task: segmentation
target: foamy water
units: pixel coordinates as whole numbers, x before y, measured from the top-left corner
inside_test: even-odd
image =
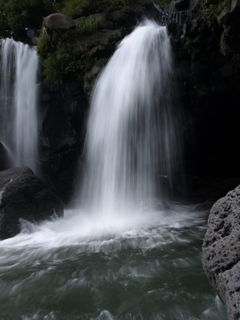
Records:
[[[89,216],[85,210],[67,210],[64,218],[46,222],[37,226],[27,222],[22,222],[22,233],[15,237],[0,242],[0,312],[3,319],[147,319],[173,319],[226,320],[225,308],[213,292],[203,272],[200,260],[202,239],[205,231],[206,219],[206,211],[192,206],[168,204],[168,208],[162,208],[157,212],[133,212],[121,217],[112,215],[112,219],[97,215]]]
[[[15,237],[0,242],[0,320],[170,320],[227,320],[225,308],[212,290],[204,274],[201,264],[201,246],[206,227],[207,211],[197,206],[174,203],[164,200],[157,200],[158,191],[161,195],[164,187],[156,178],[160,174],[167,179],[168,188],[177,188],[174,173],[177,165],[181,163],[180,135],[177,116],[178,111],[171,101],[171,59],[170,42],[165,28],[159,26],[152,22],[146,21],[131,34],[125,38],[101,75],[93,93],[86,144],[87,153],[86,176],[80,193],[76,192],[77,204],[74,210],[66,210],[64,218],[58,219],[54,217],[49,221],[36,225],[20,219],[22,232]]]

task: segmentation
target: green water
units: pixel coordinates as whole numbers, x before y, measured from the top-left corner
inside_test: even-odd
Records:
[[[17,237],[0,242],[0,320],[14,320],[56,320],[104,319],[151,320],[227,320],[225,308],[212,290],[201,267],[201,246],[206,227],[206,211],[200,210],[193,206],[174,206],[173,208],[142,216],[137,215],[114,218],[110,221],[94,217],[87,218],[83,213],[67,211],[64,219],[48,222],[40,226],[34,226],[27,223],[23,224],[23,233]]]

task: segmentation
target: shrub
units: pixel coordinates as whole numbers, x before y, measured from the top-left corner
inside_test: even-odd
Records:
[[[58,43],[55,47],[51,46],[46,35],[41,34],[38,40],[37,52],[40,60],[44,68],[43,73],[47,80],[54,82],[61,78],[72,76],[76,77],[80,82],[85,72],[95,63],[94,59],[90,57],[83,53],[80,47],[76,41],[77,37],[77,30],[69,30],[61,36]]]

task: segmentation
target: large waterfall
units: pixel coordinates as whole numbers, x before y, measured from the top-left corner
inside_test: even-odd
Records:
[[[176,188],[174,172],[181,159],[177,122],[177,106],[171,102],[171,60],[170,45],[166,30],[152,22],[146,21],[124,39],[100,76],[93,92],[86,144],[86,154],[87,166],[81,196],[83,205],[71,210],[65,210],[64,218],[45,222],[39,225],[34,225],[26,221],[21,220],[22,232],[16,237],[0,241],[0,318],[4,320],[182,320],[226,320],[226,312],[220,300],[212,290],[205,276],[200,262],[202,241],[206,228],[206,209],[198,205],[190,205],[158,200],[156,205],[156,197],[164,192],[164,185],[160,180],[165,179],[168,188]],[[9,106],[16,102],[12,101]]]
[[[137,206],[150,201],[156,197],[156,183],[158,178],[158,187],[161,187],[160,177],[164,177],[167,181],[169,186],[173,187],[173,173],[176,166],[176,157],[178,157],[178,164],[181,163],[181,154],[179,137],[176,119],[179,112],[177,106],[173,107],[171,96],[173,85],[171,81],[172,73],[172,67],[170,41],[165,27],[160,27],[153,22],[146,21],[122,41],[118,48],[98,80],[93,93],[88,124],[86,145],[87,155],[87,171],[82,190],[84,199],[94,210],[112,212],[120,210],[129,205]]]
[[[24,44],[11,39],[1,40],[1,88],[0,95],[2,118],[2,140],[10,152],[9,159],[9,166],[29,166],[36,174],[38,171],[38,126],[37,115],[38,93],[38,86],[37,81],[39,62],[35,50]]]

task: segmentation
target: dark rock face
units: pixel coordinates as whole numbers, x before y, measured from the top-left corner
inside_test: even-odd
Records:
[[[174,43],[176,71],[179,76],[180,97],[184,108],[184,126],[186,146],[185,151],[186,170],[190,178],[190,184],[194,177],[207,178],[239,178],[240,183],[239,163],[240,156],[235,147],[240,138],[240,132],[237,128],[240,118],[240,111],[239,107],[240,93],[239,87],[240,79],[240,71],[238,47],[239,43],[239,32],[231,32],[240,21],[240,12],[236,1],[211,1],[207,2],[196,0],[191,0],[188,14],[189,18],[186,27],[186,32],[183,38]]]
[[[14,236],[20,232],[19,218],[20,218],[33,222],[39,222],[50,218],[55,212],[59,218],[63,216],[63,207],[57,196],[50,191],[43,182],[42,180],[35,176],[31,170],[27,167],[20,167],[18,168],[13,168],[0,172],[0,239],[5,239]]]
[[[41,161],[45,182],[56,191],[65,203],[69,201],[73,192],[75,181],[82,169],[83,158],[82,153],[84,144],[86,121],[89,105],[89,96],[94,85],[96,79],[121,40],[132,31],[136,24],[145,16],[153,19],[164,25],[167,25],[174,49],[174,68],[179,89],[178,97],[183,108],[183,126],[185,145],[185,154],[186,172],[189,178],[191,197],[195,187],[200,185],[199,181],[209,181],[216,190],[215,181],[220,181],[222,177],[228,181],[234,178],[233,184],[230,185],[230,189],[236,184],[236,180],[240,175],[239,171],[240,153],[235,150],[240,138],[238,127],[240,116],[239,102],[240,98],[239,31],[239,24],[240,18],[239,1],[233,0],[222,1],[218,0],[208,2],[197,0],[191,0],[189,11],[171,12],[160,6],[155,6],[151,0],[138,0],[134,5],[122,6],[113,6],[104,12],[93,15],[99,22],[98,29],[91,34],[83,35],[77,41],[84,59],[94,61],[83,75],[82,80],[72,79],[62,79],[52,85],[43,82],[42,88],[41,141]],[[215,200],[224,194],[227,189],[222,187],[223,193],[214,192],[213,198],[208,191],[203,197],[196,196],[197,200],[204,201],[208,196]]]
[[[189,0],[173,0],[170,5],[169,7],[169,11],[173,11],[172,12],[176,11],[180,11],[187,10],[189,7]]]
[[[82,84],[73,80],[67,80],[65,81],[60,81],[54,84],[49,84],[45,82],[42,85],[42,113],[40,117],[41,130],[40,135],[41,147],[40,158],[43,176],[42,177],[45,182],[52,191],[58,194],[65,204],[70,200],[74,190],[75,183],[81,173],[82,156],[85,134],[85,126],[88,107],[88,98],[84,92]]]
[[[40,143],[41,147],[40,154],[40,159],[44,182],[55,192],[61,197],[62,201],[67,204],[71,199],[76,181],[80,178],[83,167],[83,150],[85,137],[86,123],[89,105],[89,97],[95,82],[100,72],[114,52],[118,44],[126,35],[130,33],[138,22],[146,15],[158,17],[167,9],[160,10],[153,4],[152,0],[138,0],[135,5],[127,6],[112,6],[105,12],[99,14],[91,15],[92,18],[99,20],[98,29],[91,33],[81,35],[77,40],[77,44],[80,48],[84,59],[94,61],[93,65],[90,66],[88,71],[83,74],[82,81],[72,78],[64,78],[52,84],[43,81],[42,86],[40,125]],[[63,15],[51,15],[44,20],[45,27],[50,29],[48,31],[59,33],[64,31],[64,23],[62,28],[57,22],[61,21]],[[53,19],[56,19],[56,24],[50,24]]]
[[[238,187],[216,202],[213,206],[211,210],[208,222],[208,228],[203,242],[202,259],[203,266],[207,276],[211,284],[222,300],[226,304],[229,320],[233,320],[240,319],[240,246],[240,185]]]

